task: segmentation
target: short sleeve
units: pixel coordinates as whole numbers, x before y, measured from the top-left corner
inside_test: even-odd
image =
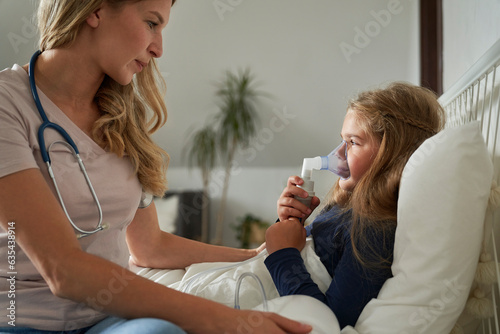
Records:
[[[22,113],[22,106],[27,103],[24,101],[17,101],[16,95],[14,95],[0,83],[0,175],[1,177],[23,170],[33,168],[39,168],[34,157],[32,148],[30,144],[29,125]]]

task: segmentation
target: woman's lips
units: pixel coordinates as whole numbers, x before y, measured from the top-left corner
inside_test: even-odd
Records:
[[[139,68],[139,72],[141,72],[147,65],[147,63],[142,62],[138,60],[136,60],[136,64],[137,63]]]

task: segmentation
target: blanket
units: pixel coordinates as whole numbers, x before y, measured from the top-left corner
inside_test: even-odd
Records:
[[[239,305],[241,309],[252,309],[263,303],[263,298],[270,300],[280,296],[264,263],[268,254],[265,250],[258,255],[243,262],[221,262],[193,264],[184,269],[171,270],[134,267],[130,268],[139,275],[170,288],[218,302],[230,307],[235,307],[235,296],[237,281],[243,273],[250,273],[254,275],[243,278],[239,292]],[[312,279],[324,294],[328,288],[332,279],[314,251],[314,243],[312,238],[308,238],[301,255]],[[264,291],[264,298],[261,289],[261,283]],[[258,280],[252,278],[257,275]]]

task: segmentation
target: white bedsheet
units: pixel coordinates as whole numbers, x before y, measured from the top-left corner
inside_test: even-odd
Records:
[[[236,285],[239,277],[246,272],[250,272],[258,276],[264,288],[267,300],[271,300],[279,296],[271,277],[264,263],[268,252],[264,251],[257,256],[242,262],[233,263],[223,262],[194,264],[184,269],[171,270],[165,269],[156,269],[135,267],[131,269],[139,275],[171,288],[218,302],[234,308]],[[312,238],[308,238],[301,255],[312,279],[317,283],[320,290],[324,293],[330,284],[332,279],[314,251],[314,244]],[[246,277],[242,282],[240,289],[240,309],[251,309],[263,303],[259,283],[250,277]]]

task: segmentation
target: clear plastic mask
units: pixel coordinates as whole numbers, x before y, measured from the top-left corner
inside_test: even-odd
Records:
[[[350,172],[347,159],[347,143],[344,139],[331,153],[326,156],[321,156],[321,170],[329,170],[339,176],[343,180],[347,180],[350,176]]]

